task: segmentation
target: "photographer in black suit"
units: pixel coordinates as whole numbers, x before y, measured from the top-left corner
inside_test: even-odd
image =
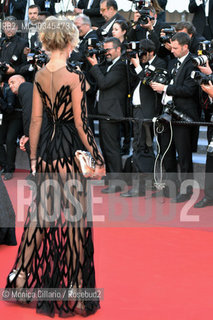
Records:
[[[207,137],[209,145],[207,149],[207,154],[205,170],[205,178],[204,193],[204,197],[198,202],[193,206],[196,208],[202,208],[204,207],[213,205],[213,127],[209,125],[207,133]],[[212,101],[213,97],[213,86],[211,81],[209,81],[209,84],[201,84],[201,88],[204,92],[208,94],[209,98],[208,104],[206,109],[206,104],[205,107],[204,111],[205,113],[205,117],[206,121],[210,121],[213,122],[213,105]],[[209,62],[204,66],[199,66],[200,71],[205,75],[210,75],[212,78],[212,70],[209,66]],[[206,101],[206,96],[205,99]]]
[[[16,143],[18,136],[22,130],[22,110],[15,96],[10,89],[7,83],[3,82],[1,77],[0,82],[0,111],[3,115],[3,120],[0,126],[0,162],[1,168],[0,175],[4,176],[4,180],[9,180],[13,178],[13,173],[15,169],[15,165],[16,149],[17,145]],[[6,144],[6,148],[5,150],[4,144]]]
[[[27,0],[5,0],[3,1],[2,10],[3,12],[5,17],[13,15],[17,20],[23,20],[25,15],[25,10],[27,2]]]
[[[135,85],[132,89],[133,118],[141,119],[141,121],[135,121],[133,125],[134,136],[133,149],[133,162],[137,172],[136,177],[139,183],[127,192],[121,194],[121,196],[126,197],[142,196],[145,195],[145,181],[147,174],[153,172],[154,158],[154,154],[152,145],[153,143],[153,134],[152,125],[142,121],[145,119],[151,119],[156,116],[161,112],[161,95],[154,91],[153,90],[146,79],[147,67],[151,66],[157,69],[166,69],[166,62],[158,57],[156,54],[156,47],[152,40],[144,39],[140,41],[140,47],[142,51],[140,58],[136,54],[136,58],[131,58],[131,62],[134,67],[134,75],[131,76],[131,83]]]
[[[124,20],[125,22],[125,18],[121,15],[118,12],[118,8],[117,4],[115,0],[101,0],[100,3],[100,12],[105,20],[105,22],[97,31],[100,40],[104,40],[104,37],[111,37],[112,35],[113,24],[114,24],[116,20]]]
[[[91,21],[92,26],[95,27],[101,27],[104,23],[105,21],[100,12],[100,0],[79,0],[77,6],[77,8],[74,8],[74,12],[77,14],[83,14],[89,17]]]
[[[1,63],[0,69],[3,76],[3,81],[7,81],[10,76],[15,73],[19,73],[21,69],[27,62],[26,57],[24,53],[24,48],[27,47],[27,41],[17,35],[18,26],[17,25],[17,19],[11,16],[4,19],[3,24],[3,30],[5,34],[5,37],[0,38],[0,65]],[[1,67],[6,63],[6,67],[5,70]]]
[[[213,0],[190,0],[189,6],[188,8],[190,13],[194,13],[193,19],[192,22],[195,27],[197,32],[201,35],[205,37],[206,39],[211,40],[213,37]]]
[[[98,104],[98,114],[116,118],[125,117],[125,112],[127,100],[127,72],[125,63],[121,59],[121,43],[119,39],[111,37],[104,40],[104,48],[106,51],[105,56],[110,65],[106,66],[105,72],[100,69],[96,56],[86,58],[91,63],[92,67],[90,71],[92,75],[96,80],[100,92]],[[106,169],[108,173],[111,173],[114,179],[119,178],[122,171],[122,165],[120,145],[120,122],[113,122],[101,119],[99,127],[100,139],[100,144],[106,164]],[[120,187],[111,186],[101,191],[104,193],[110,193],[118,191],[122,191]]]
[[[167,24],[162,22],[158,22],[157,19],[157,15],[155,10],[153,6],[147,6],[149,7],[145,8],[149,13],[147,16],[147,23],[141,22],[141,15],[137,10],[134,14],[134,23],[127,36],[128,41],[139,41],[143,39],[148,39],[152,40],[155,44],[156,48],[156,52],[158,52],[160,48],[161,44],[159,39],[161,30],[162,29],[167,27]]]
[[[82,63],[81,68],[85,75],[87,81],[90,86],[89,91],[88,89],[86,93],[87,99],[87,104],[88,114],[95,114],[95,101],[97,88],[97,84],[96,81],[89,71],[91,66],[87,59],[86,58],[86,53],[88,50],[88,39],[92,39],[97,41],[98,43],[98,37],[96,31],[91,28],[91,22],[89,17],[83,14],[79,14],[74,20],[74,22],[77,27],[79,31],[79,35],[81,40],[77,50],[73,51],[70,59],[77,62],[81,62]],[[93,120],[89,117],[89,122],[90,126],[94,133],[94,127]]]
[[[176,59],[173,59],[168,67],[171,73],[172,80],[168,86],[155,82],[151,83],[152,89],[158,92],[163,92],[163,98],[162,100],[163,104],[173,100],[175,106],[177,110],[185,114],[193,120],[198,122],[199,118],[198,112],[199,100],[197,97],[198,86],[191,77],[191,73],[194,69],[189,50],[190,44],[190,37],[185,33],[180,32],[174,35],[171,40],[172,52]],[[165,170],[170,173],[171,180],[176,184],[178,193],[173,202],[183,202],[190,199],[192,192],[191,185],[187,189],[187,193],[183,194],[179,192],[179,187],[177,171],[176,151],[177,151],[181,174],[181,182],[187,179],[193,179],[192,148],[192,135],[193,131],[191,126],[176,126],[172,126],[173,132],[173,138],[171,146],[165,156],[164,162]],[[167,127],[161,135],[161,148],[163,154],[169,145],[170,138],[170,134],[169,126]]]
[[[57,1],[53,0],[48,0],[50,1],[42,0],[34,0],[34,4],[38,6],[39,6],[40,10],[42,11],[46,11],[50,13],[51,15],[55,15],[55,2]]]
[[[26,82],[24,77],[20,75],[15,75],[11,77],[10,77],[8,82],[11,90],[14,94],[18,96],[19,101],[22,108],[23,133],[24,133],[20,140],[20,147],[24,152],[26,148],[26,150],[30,160],[30,154],[29,141],[28,143],[29,137],[29,129],[31,117],[32,106],[33,84],[30,82]]]

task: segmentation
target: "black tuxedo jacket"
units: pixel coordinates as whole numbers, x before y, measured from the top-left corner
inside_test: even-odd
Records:
[[[50,8],[45,8],[45,0],[34,0],[35,5],[38,5],[39,6],[41,11],[47,11],[52,15],[56,14],[55,13],[55,0],[50,0]]]
[[[90,71],[93,77],[96,79],[98,88],[100,89],[100,93],[98,107],[98,113],[103,115],[107,115],[113,117],[124,117],[126,108],[127,98],[127,71],[125,62],[119,59],[104,76],[104,74],[98,65],[93,66]]]
[[[91,38],[97,39],[98,42],[98,37],[96,32],[97,31],[93,30],[90,32],[84,37],[83,38],[79,46],[78,51],[73,51],[71,57],[72,60],[75,61],[82,61],[83,63],[82,67],[81,68],[85,75],[86,79],[90,85],[90,89],[87,92],[87,98],[88,96],[89,95],[95,95],[96,91],[96,82],[94,78],[89,71],[90,71],[91,66],[85,56],[85,51],[87,48],[87,40]],[[95,99],[93,98],[92,98],[93,100]]]
[[[26,6],[27,2],[27,0],[9,0],[9,2],[8,7],[5,7],[5,0],[2,6],[3,12],[5,13],[5,17],[6,16],[12,15],[17,18],[17,20],[23,20],[25,15]],[[12,4],[13,8],[11,15],[10,13],[10,4]]]
[[[202,35],[204,30],[206,20],[205,13],[205,9],[204,5],[197,6],[195,0],[190,0],[189,7],[188,6],[189,10],[190,13],[194,13],[194,16],[192,22],[194,25],[198,33]],[[209,0],[209,12],[208,21],[211,32],[213,35],[213,0]]]
[[[161,45],[160,40],[159,41],[161,29],[168,27],[168,24],[161,22],[157,21],[153,29],[148,35],[148,39],[152,40],[155,44],[157,52],[158,51],[159,51]],[[136,29],[131,28],[127,35],[128,42],[129,41],[139,41],[146,38],[147,29],[142,27],[139,24],[138,26],[137,24]]]
[[[173,96],[173,100],[177,110],[181,111],[192,118],[195,121],[199,120],[198,110],[199,106],[199,102],[198,95],[199,87],[191,77],[191,72],[196,69],[193,64],[191,58],[192,56],[189,52],[189,54],[179,68],[177,73],[174,79],[174,84],[168,86],[166,93],[170,96]],[[170,71],[173,69],[174,65],[177,60],[173,59],[169,64],[168,68]]]
[[[90,31],[87,35],[82,38],[78,48],[77,50],[72,52],[72,58],[77,61],[83,61],[85,57],[85,51],[87,48],[87,40],[91,38],[97,39],[98,42],[98,36],[96,31],[91,29],[93,31]]]
[[[33,86],[33,84],[29,82],[23,82],[19,87],[18,92],[18,96],[20,103],[22,107],[22,111],[23,127],[24,135],[28,136],[29,138],[29,129],[31,117],[32,105]]]
[[[111,19],[103,24],[102,27],[97,30],[97,34],[98,34],[100,40],[103,40],[104,37],[112,37],[112,32],[114,22],[111,26],[108,32],[106,34],[105,29],[112,21],[115,22],[117,20],[121,20],[126,21],[126,19],[121,15],[117,12]]]
[[[27,61],[26,56],[23,51],[24,51],[24,48],[28,46],[28,45],[27,41],[20,37],[16,34],[15,36],[8,41],[6,38],[1,38],[0,41],[1,45],[0,46],[0,60],[1,62],[5,61],[7,63],[11,63],[12,61],[12,66],[15,70],[15,73],[20,73],[23,66],[27,64]],[[4,75],[5,80],[9,80],[8,79],[11,75],[4,74]],[[17,60],[12,59],[13,55],[17,57]]]
[[[79,0],[77,7],[84,10],[83,13],[89,17],[91,21],[92,26],[100,27],[101,26],[104,24],[105,20],[101,14],[100,13],[100,0],[94,0],[90,9],[87,9],[87,7],[89,0]]]
[[[149,85],[141,83],[140,88],[140,95],[141,105],[143,113],[144,118],[148,119],[152,119],[154,116],[159,115],[159,114],[161,110],[161,100],[162,96],[156,92],[152,90],[152,89]],[[166,69],[166,62],[162,59],[156,56],[154,60],[152,61],[151,65],[156,67],[157,69],[160,68]],[[144,70],[144,66],[143,65],[143,69],[137,76],[136,81],[134,81],[135,87],[134,85],[133,93],[140,80],[143,81],[144,79],[145,74]]]

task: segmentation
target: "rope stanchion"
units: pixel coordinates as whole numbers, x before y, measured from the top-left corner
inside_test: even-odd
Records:
[[[129,117],[125,117],[115,118],[105,115],[88,115],[88,117],[94,120],[103,120],[115,122],[120,122],[131,121],[133,122],[138,121],[142,121],[148,123],[152,123],[153,121],[153,119],[144,119]],[[213,122],[195,121],[190,122],[182,121],[178,121],[174,120],[176,121],[172,121],[172,124],[176,125],[195,126],[213,126]],[[161,123],[163,124],[162,121]]]

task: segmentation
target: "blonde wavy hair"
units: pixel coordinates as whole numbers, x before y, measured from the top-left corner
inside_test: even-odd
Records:
[[[39,28],[39,34],[40,40],[47,51],[51,51],[59,49],[59,50],[63,50],[67,45],[69,42],[74,48],[78,45],[79,39],[79,32],[77,28],[73,22],[67,18],[65,17],[58,17],[50,16],[43,22]]]

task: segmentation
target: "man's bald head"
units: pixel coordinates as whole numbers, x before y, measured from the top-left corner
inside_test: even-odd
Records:
[[[23,76],[19,75],[14,75],[10,77],[8,81],[8,83],[12,92],[15,94],[18,94],[18,90],[20,85],[24,82],[25,82],[25,78]]]

